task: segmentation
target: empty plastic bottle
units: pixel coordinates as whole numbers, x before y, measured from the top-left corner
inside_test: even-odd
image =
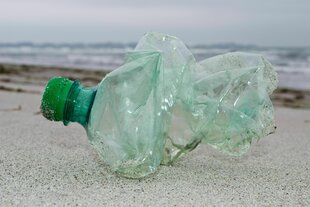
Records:
[[[213,57],[197,63],[191,53],[181,41],[174,37],[158,33],[147,33],[139,42],[134,51],[128,53],[124,64],[106,76],[97,87],[91,88],[84,87],[78,82],[59,77],[52,78],[47,85],[42,100],[41,109],[44,116],[49,120],[62,121],[66,125],[70,122],[77,122],[85,127],[90,142],[104,161],[119,175],[131,178],[140,178],[155,172],[160,164],[171,164],[180,157],[193,149],[200,143],[206,143],[222,151],[232,155],[240,155],[246,152],[253,139],[258,139],[275,131],[274,114],[273,107],[269,96],[276,87],[277,83],[277,77],[270,63],[259,55],[244,53],[230,53]]]

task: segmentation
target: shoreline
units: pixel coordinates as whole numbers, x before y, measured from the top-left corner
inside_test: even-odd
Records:
[[[0,65],[0,141],[1,145],[0,156],[0,206],[7,206],[23,205],[28,206],[57,205],[69,204],[87,206],[91,205],[124,206],[199,206],[203,205],[270,206],[280,205],[299,206],[310,206],[310,138],[310,110],[301,108],[295,109],[281,106],[283,100],[306,100],[310,92],[279,89],[273,96],[277,129],[275,133],[254,142],[248,152],[240,157],[232,157],[221,153],[209,146],[201,144],[194,150],[182,158],[172,166],[160,166],[159,170],[153,175],[140,180],[125,179],[114,174],[106,164],[102,162],[95,151],[88,142],[85,129],[78,124],[70,124],[65,128],[61,122],[52,122],[45,119],[40,113],[41,94],[48,79],[55,75],[67,76],[73,79],[82,79],[83,84],[94,85],[107,73],[103,71],[85,71],[77,69],[70,70],[53,67]]]
[[[44,87],[49,79],[54,76],[63,76],[73,80],[78,79],[86,86],[94,86],[98,84],[106,74],[107,74],[111,71],[103,70],[89,70],[77,68],[70,68],[50,66],[45,66],[22,64],[8,64],[0,63],[0,91],[4,91],[22,93],[31,93],[38,94],[42,93]],[[310,90],[303,90],[297,89],[280,87],[275,90],[271,97],[272,101],[275,106],[280,106],[284,107],[297,108],[310,109]]]

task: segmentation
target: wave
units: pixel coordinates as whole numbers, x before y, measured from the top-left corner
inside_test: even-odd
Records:
[[[105,69],[112,70],[123,64],[125,53],[135,47],[136,43],[116,43],[112,42],[100,43],[43,43],[21,42],[15,43],[0,43],[0,62],[5,63],[30,64],[37,64],[50,65],[62,67],[68,67],[96,69]],[[288,73],[309,73],[310,69],[310,47],[264,47],[253,45],[244,45],[232,43],[219,43],[221,44],[206,45],[202,44],[192,45],[188,46],[195,56],[198,61],[217,55],[229,52],[240,51],[263,54],[275,67],[277,71]]]

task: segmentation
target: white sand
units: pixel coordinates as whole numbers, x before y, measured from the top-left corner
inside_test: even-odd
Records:
[[[154,176],[141,180],[132,180],[121,178],[110,172],[104,163],[99,160],[95,152],[87,142],[87,138],[83,128],[75,123],[65,128],[61,123],[50,122],[34,112],[39,111],[40,95],[4,92],[0,92],[0,206],[6,206],[22,204],[27,206],[60,205],[66,204],[71,205],[142,206],[225,206],[232,205],[255,206],[310,206],[310,120],[310,110],[298,110],[283,108],[276,108],[278,129],[276,133],[253,144],[249,153],[239,159],[229,157],[219,153],[207,146],[201,146],[171,167],[161,166],[160,170]],[[19,104],[23,107],[21,111],[6,111],[6,109],[17,108]]]

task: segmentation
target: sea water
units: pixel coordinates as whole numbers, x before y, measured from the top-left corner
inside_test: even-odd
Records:
[[[93,70],[105,70],[110,71],[117,68],[124,63],[125,52],[134,49],[135,43],[130,43],[126,44],[120,43],[101,43],[87,44],[81,43],[63,44],[43,43],[39,44],[29,43],[0,43],[0,63],[28,64],[86,69]],[[310,90],[310,47],[262,47],[251,45],[225,44],[217,44],[213,45],[190,45],[189,48],[194,55],[197,61],[217,55],[229,52],[240,51],[255,53],[261,54],[271,62],[278,73],[280,82],[278,87],[286,87],[296,89],[303,89]]]

